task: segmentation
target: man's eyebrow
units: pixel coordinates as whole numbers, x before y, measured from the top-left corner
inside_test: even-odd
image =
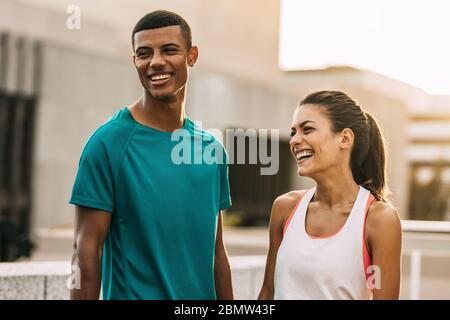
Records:
[[[180,48],[180,45],[179,45],[175,43],[168,43],[163,45],[162,44],[161,48],[171,47],[175,47]],[[141,46],[139,47],[134,51],[137,52],[140,50],[151,50],[153,49],[147,46]]]
[[[161,46],[162,48],[172,46],[176,46],[174,47],[180,48],[180,45],[179,45],[175,43],[168,43],[166,44],[165,44]]]
[[[139,47],[135,50],[136,52],[140,50],[145,50],[143,49],[148,50],[152,48],[145,46],[141,46]]]

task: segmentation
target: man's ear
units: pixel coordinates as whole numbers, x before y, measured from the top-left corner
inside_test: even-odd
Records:
[[[348,128],[346,128],[342,130],[340,134],[340,147],[344,149],[347,149],[352,147],[354,142],[354,134],[352,130]]]
[[[188,65],[191,67],[193,67],[197,60],[199,52],[197,46],[193,46],[189,49],[188,56]]]

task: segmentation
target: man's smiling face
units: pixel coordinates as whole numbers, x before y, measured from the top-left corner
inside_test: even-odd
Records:
[[[194,64],[197,58],[198,50],[195,46],[187,48],[186,40],[183,37],[180,26],[170,26],[166,27],[139,31],[134,36],[134,47],[135,49],[133,59],[142,85],[152,98],[157,100],[169,102],[174,101],[181,95],[184,94],[184,90],[188,77],[188,68]]]

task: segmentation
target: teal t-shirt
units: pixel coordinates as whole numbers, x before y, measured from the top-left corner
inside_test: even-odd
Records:
[[[123,108],[93,134],[86,144],[82,154],[70,201],[73,204],[110,212],[112,216],[109,232],[104,244],[102,260],[103,299],[216,299],[214,280],[214,253],[218,213],[231,205],[228,176],[227,155],[223,145],[211,135],[194,124],[190,119],[186,118],[183,127],[173,133],[160,131],[137,123],[127,108]]]

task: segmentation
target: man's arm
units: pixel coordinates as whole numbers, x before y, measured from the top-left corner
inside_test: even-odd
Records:
[[[399,299],[401,275],[401,257],[402,233],[400,219],[397,211],[385,203],[378,201],[370,206],[367,217],[366,228],[366,237],[369,248],[371,252],[372,260],[372,264],[378,268],[374,269],[380,271],[380,288],[373,288],[373,300],[395,300]]]
[[[223,231],[222,214],[220,211],[219,215],[217,229],[215,248],[214,270],[215,286],[217,298],[219,300],[233,300],[233,293],[231,271],[227,254],[223,240]]]
[[[106,237],[109,227],[111,219],[111,213],[84,207],[76,206],[75,234],[73,246],[72,266],[77,266],[79,271],[77,276],[81,277],[80,283],[80,288],[73,288],[70,292],[70,298],[73,300],[95,300],[99,298],[101,283],[101,273],[102,267],[101,263],[103,243]]]

